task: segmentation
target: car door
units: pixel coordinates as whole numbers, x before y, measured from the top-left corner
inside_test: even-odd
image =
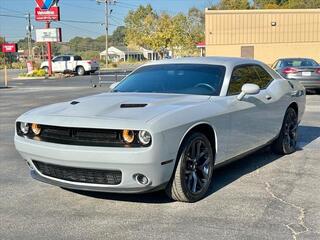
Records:
[[[70,63],[69,63],[71,59],[70,56],[63,56],[63,62],[62,62],[60,67],[61,67],[62,72],[69,71],[69,70],[72,71],[72,68],[70,67]]]
[[[269,122],[273,122],[274,115],[271,113],[274,106],[274,101],[268,91],[268,86],[273,80],[272,76],[266,72],[263,67],[256,65],[241,65],[234,68],[231,75],[227,97],[230,110],[231,118],[230,122],[231,126],[229,145],[229,153],[231,157],[254,149],[268,142],[272,137],[271,131],[273,127]],[[247,83],[253,83],[258,85],[261,89],[259,93],[255,95],[247,95],[240,101],[236,98],[241,91],[242,86]]]
[[[63,56],[57,56],[59,57],[55,57],[52,62],[52,66],[53,72],[61,72],[62,70],[61,71],[63,60]]]

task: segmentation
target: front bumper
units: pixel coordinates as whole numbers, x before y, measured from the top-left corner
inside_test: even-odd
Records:
[[[91,191],[126,193],[138,193],[151,191],[165,186],[170,179],[174,168],[174,161],[169,161],[169,164],[160,164],[173,159],[168,159],[165,149],[159,148],[153,145],[147,148],[119,148],[74,146],[35,141],[15,135],[15,145],[17,150],[26,161],[31,169],[31,176],[35,179],[50,184],[66,188]],[[120,184],[116,185],[97,184],[78,182],[73,182],[48,176],[41,173],[36,167],[33,161],[40,161],[46,163],[69,167],[88,169],[111,170],[118,170],[122,172],[122,178]],[[142,174],[148,177],[149,183],[146,185],[139,184],[134,177],[137,174]]]

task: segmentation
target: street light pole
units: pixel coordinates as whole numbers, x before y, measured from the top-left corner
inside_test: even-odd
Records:
[[[27,16],[28,20],[27,30],[28,46],[28,58],[29,60],[33,60],[32,51],[32,32],[31,17],[30,13],[29,12]]]

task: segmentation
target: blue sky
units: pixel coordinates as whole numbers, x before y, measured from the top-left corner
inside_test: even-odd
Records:
[[[59,22],[52,25],[54,27],[62,27],[63,41],[67,41],[74,36],[82,36],[95,37],[104,34],[104,26],[99,24],[90,24],[69,22],[69,20],[73,20],[97,22],[104,22],[104,9],[102,5],[98,5],[95,0],[60,0],[59,4],[61,13],[61,19],[68,21],[66,22]],[[118,3],[112,6],[113,11],[110,18],[110,30],[113,31],[118,26],[122,24],[124,18],[130,10],[137,8],[139,4],[144,5],[150,3],[157,12],[167,12],[170,14],[175,14],[179,12],[187,12],[189,8],[194,6],[200,9],[203,9],[216,0],[118,0]],[[16,41],[26,36],[26,26],[27,22],[23,15],[29,12],[33,15],[35,4],[35,0],[0,0],[0,36],[5,36],[8,41]],[[44,26],[44,23],[35,22],[32,18],[32,23],[36,29]],[[1,16],[2,15],[14,15],[13,17]]]

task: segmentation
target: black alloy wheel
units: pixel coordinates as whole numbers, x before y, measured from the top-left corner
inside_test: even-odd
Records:
[[[171,183],[168,184],[167,191],[168,195],[175,200],[186,202],[194,202],[199,200],[203,198],[206,194],[210,185],[213,173],[214,161],[212,147],[210,142],[206,136],[201,133],[195,132],[186,137],[180,149],[181,154],[178,159],[179,161],[176,170],[172,179]]]
[[[290,154],[296,151],[297,140],[298,134],[297,135],[298,125],[298,117],[296,112],[292,107],[288,108],[286,112],[281,130],[279,136],[275,141],[272,146],[275,153],[282,154]]]

